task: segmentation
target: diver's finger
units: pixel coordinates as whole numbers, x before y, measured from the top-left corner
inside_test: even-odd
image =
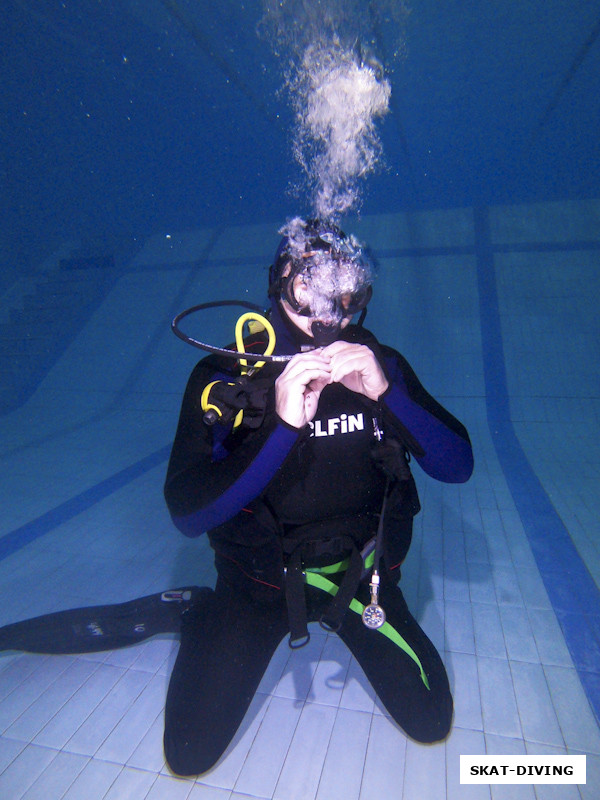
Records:
[[[323,354],[328,355],[333,355],[341,351],[348,350],[354,350],[362,345],[356,343],[348,342],[344,340],[337,340],[332,343],[326,346],[322,349]]]
[[[303,386],[308,386],[313,382],[323,382],[323,386],[331,382],[331,372],[328,370],[316,367],[317,368],[305,369],[296,376],[297,383]]]
[[[330,372],[330,359],[317,356],[316,357],[304,358],[296,360],[292,359],[278,380],[295,379],[306,371],[315,369]]]
[[[350,351],[345,350],[333,355],[331,359],[331,374],[334,379],[350,372],[362,372],[366,370],[380,369],[379,365],[371,351],[365,347],[359,346],[359,349],[354,349]]]

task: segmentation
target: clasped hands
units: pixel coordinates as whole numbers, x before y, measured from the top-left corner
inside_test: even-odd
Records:
[[[339,383],[352,391],[365,396],[375,402],[387,389],[389,384],[374,354],[367,346],[343,341],[337,341],[332,344],[306,353],[298,354],[291,359],[275,383],[276,401],[276,412],[283,421],[295,428],[302,428],[313,419],[316,413],[321,392],[328,384]]]

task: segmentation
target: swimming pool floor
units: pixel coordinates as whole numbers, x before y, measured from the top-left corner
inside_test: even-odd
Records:
[[[581,652],[568,645],[571,621],[580,630],[576,597],[556,598],[538,556],[539,533],[523,511],[518,489],[530,470],[555,515],[547,523],[550,532],[562,523],[573,546],[558,570],[585,569],[593,587],[600,577],[597,318],[590,281],[597,281],[600,203],[564,204],[489,209],[484,217],[488,239],[481,241],[472,209],[364,218],[355,228],[379,255],[380,275],[366,325],[406,355],[427,388],[468,426],[477,466],[471,482],[460,486],[438,484],[415,470],[422,506],[401,584],[411,608],[444,657],[455,699],[454,727],[446,742],[425,747],[410,740],[388,719],[355,661],[337,637],[313,625],[310,645],[296,652],[281,644],[235,740],[216,768],[195,780],[171,776],[162,753],[163,710],[168,680],[178,644],[167,635],[123,650],[77,657],[0,653],[0,798],[20,799],[307,800],[506,798],[513,800],[595,800],[600,786],[600,730],[594,708],[600,670],[596,640]],[[3,482],[0,551],[0,624],[64,608],[121,601],[185,584],[212,585],[215,576],[206,539],[186,540],[172,527],[161,495],[167,457],[186,377],[199,355],[168,331],[170,316],[192,303],[235,296],[261,303],[265,294],[266,266],[277,242],[275,224],[181,233],[166,231],[147,242],[67,351],[23,407],[0,420]],[[459,754],[587,754],[587,785],[460,785]],[[513,470],[493,423],[498,421],[513,433],[523,460]],[[230,322],[214,321],[214,343],[226,342]],[[490,299],[483,274],[488,256],[496,296]],[[585,609],[593,624],[600,607]]]

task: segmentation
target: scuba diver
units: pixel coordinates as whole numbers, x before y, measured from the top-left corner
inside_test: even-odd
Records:
[[[264,327],[244,339],[244,353],[265,357],[250,369],[245,361],[214,353],[197,363],[187,383],[165,483],[165,498],[174,524],[187,536],[209,535],[218,576],[215,588],[185,587],[122,604],[53,614],[0,628],[0,648],[45,652],[78,652],[119,647],[164,631],[180,632],[180,645],[166,698],[164,746],[168,766],[178,775],[201,775],[217,763],[238,729],[275,650],[286,635],[293,649],[307,644],[311,621],[338,635],[354,655],[389,715],[412,739],[427,743],[445,739],[452,725],[453,703],[446,672],[438,652],[410,613],[397,582],[411,541],[413,518],[421,507],[409,464],[414,460],[429,476],[445,482],[466,482],[474,469],[472,451],[466,428],[426,392],[403,355],[380,343],[362,324],[372,292],[374,265],[358,241],[327,221],[295,219],[287,223],[269,275],[270,310]],[[264,350],[267,332],[274,335],[272,357]]]

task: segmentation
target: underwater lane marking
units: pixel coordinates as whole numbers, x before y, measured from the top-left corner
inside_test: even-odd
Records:
[[[562,253],[600,250],[600,240],[574,240],[567,242],[540,242],[500,243],[494,244],[489,242],[489,248],[492,253]],[[377,249],[375,253],[377,259],[388,258],[409,258],[472,255],[477,255],[479,251],[477,243],[470,245],[422,246],[405,248]]]
[[[528,460],[515,432],[511,420],[498,297],[496,285],[493,248],[491,243],[487,208],[474,209],[477,269],[480,309],[480,317],[488,425],[500,464],[522,522],[544,584],[586,694],[599,722],[600,720],[600,592],[576,548],[570,535]]]
[[[88,509],[155,467],[166,461],[170,453],[171,445],[163,447],[57,506],[31,521],[8,533],[0,539],[0,561]]]
[[[600,250],[600,241],[594,240],[574,240],[567,242],[540,242],[504,244],[498,244],[492,245],[494,252],[502,253],[523,252],[567,252],[593,250]]]
[[[158,450],[101,482],[0,538],[0,561],[96,504],[98,502],[165,461],[169,457],[171,444]],[[104,408],[100,414],[95,414],[86,424],[103,417],[119,406],[124,397],[128,395],[145,366],[150,355],[156,349],[156,344],[168,328],[159,325],[130,370],[124,383],[108,406]],[[198,259],[187,265],[188,275],[170,305],[169,320],[174,316],[197,277],[199,270],[208,263],[208,258],[226,228],[222,225],[213,230]]]
[[[574,240],[565,242],[546,242],[540,241],[492,244],[492,250],[496,253],[530,253],[595,251],[600,250],[600,240]],[[377,259],[388,258],[402,258],[474,255],[477,247],[473,244],[466,245],[416,246],[411,247],[377,248],[374,252]],[[241,267],[252,268],[264,268],[269,256],[263,258],[234,256],[232,257],[206,258],[202,264],[202,268],[214,267],[229,268]],[[187,262],[177,262],[172,264],[136,264],[123,267],[123,273],[162,271],[182,271]]]

